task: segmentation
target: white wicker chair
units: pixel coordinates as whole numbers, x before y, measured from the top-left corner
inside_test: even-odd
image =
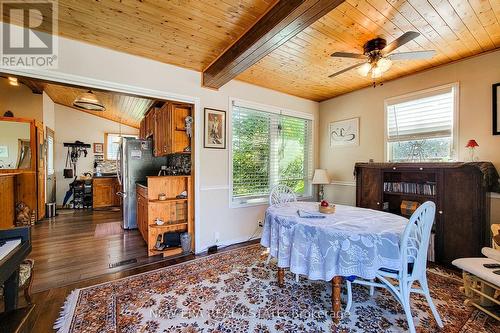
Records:
[[[296,202],[297,198],[295,192],[289,187],[285,185],[275,185],[271,190],[269,197],[269,205],[272,206],[280,205],[292,202]],[[269,264],[271,258],[271,254],[269,254],[265,264]],[[300,275],[296,274],[296,281],[299,282],[299,276]]]
[[[443,329],[443,323],[433,303],[429,290],[426,275],[427,254],[430,236],[435,214],[436,207],[433,202],[428,201],[423,204],[412,214],[403,234],[401,241],[401,268],[397,271],[382,268],[377,272],[376,277],[381,283],[359,279],[352,282],[347,281],[347,287],[348,299],[345,312],[349,312],[352,304],[352,283],[356,283],[373,287],[382,287],[388,289],[393,295],[402,305],[405,313],[409,328],[409,332],[416,333],[410,306],[410,293],[414,292],[419,293],[424,295],[439,327]],[[421,288],[411,288],[415,281],[419,282]],[[387,278],[398,280],[398,285],[392,284]]]
[[[289,187],[285,185],[275,185],[271,190],[269,197],[269,205],[273,206],[276,205],[285,204],[291,202],[296,202],[297,198],[295,192]]]

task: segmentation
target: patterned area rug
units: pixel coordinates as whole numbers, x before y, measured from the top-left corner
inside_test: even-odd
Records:
[[[68,298],[60,318],[55,326],[58,332],[119,332],[123,333],[140,332],[177,332],[181,333],[202,332],[212,333],[231,332],[405,332],[408,327],[401,307],[386,291],[378,289],[371,298],[366,287],[354,285],[354,304],[350,315],[346,315],[338,325],[334,325],[328,312],[330,308],[331,283],[301,278],[298,284],[291,273],[287,273],[285,288],[278,288],[276,280],[276,268],[273,263],[265,265],[266,255],[262,247],[256,244],[177,265],[74,291]],[[423,296],[412,295],[412,310],[418,332],[495,332],[500,332],[498,323],[479,312],[463,305],[464,297],[459,291],[462,282],[455,276],[436,270],[430,270],[428,276],[433,298],[445,324],[444,330],[438,330]]]

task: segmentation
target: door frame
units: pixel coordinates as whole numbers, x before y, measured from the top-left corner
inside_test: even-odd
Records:
[[[45,126],[45,139],[47,143],[46,160],[46,168],[45,173],[46,171],[45,188],[45,199],[46,203],[49,203],[48,196],[47,186],[49,174],[48,169],[48,161],[49,157],[48,150],[48,139],[49,135],[52,137],[53,141],[53,165],[55,162],[55,131],[51,128],[47,126]],[[54,197],[55,201],[56,203],[57,197],[56,184],[57,180],[55,173],[55,172],[51,175],[54,177]]]
[[[109,81],[95,79],[79,75],[68,74],[44,69],[26,68],[0,68],[0,73],[10,74],[16,76],[22,76],[55,83],[79,87],[84,87],[133,95],[149,98],[167,100],[191,104],[194,104],[194,148],[193,152],[194,174],[194,189],[195,195],[194,199],[195,239],[195,253],[199,253],[203,250],[200,246],[201,242],[199,230],[201,225],[200,204],[200,163],[202,136],[202,115],[201,102],[199,97],[185,95],[169,92],[129,85],[117,83]]]

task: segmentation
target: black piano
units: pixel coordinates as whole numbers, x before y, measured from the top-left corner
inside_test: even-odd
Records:
[[[4,284],[4,311],[6,312],[17,309],[18,297],[19,269],[20,264],[25,260],[31,251],[32,247],[31,242],[30,227],[19,227],[10,229],[0,230],[0,285]]]

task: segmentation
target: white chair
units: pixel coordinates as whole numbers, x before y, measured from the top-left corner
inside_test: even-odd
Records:
[[[269,205],[273,206],[276,205],[285,204],[291,202],[296,202],[297,198],[295,192],[289,187],[285,185],[275,185],[271,190],[269,197]]]
[[[397,271],[382,268],[376,272],[376,278],[381,282],[379,283],[362,279],[357,279],[352,282],[347,281],[347,293],[348,299],[345,312],[349,312],[352,304],[352,283],[360,284],[372,287],[379,287],[386,288],[402,305],[405,313],[409,328],[409,332],[414,333],[415,328],[410,306],[410,293],[414,292],[419,293],[424,295],[439,327],[443,329],[443,324],[430,295],[426,275],[427,254],[431,231],[434,220],[435,212],[436,208],[433,202],[428,201],[421,205],[412,215],[401,239],[401,268]],[[411,288],[415,281],[419,282],[421,288]],[[398,285],[392,284],[387,278],[398,280]]]
[[[269,197],[269,205],[274,206],[298,201],[295,192],[289,187],[285,185],[275,185],[271,190]],[[269,254],[265,264],[269,264],[271,258],[271,254]],[[296,281],[299,282],[299,276],[300,275],[296,274]]]

